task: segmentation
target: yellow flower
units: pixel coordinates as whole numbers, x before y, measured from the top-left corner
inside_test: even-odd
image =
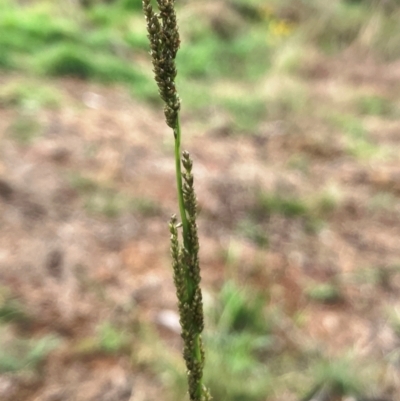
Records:
[[[271,21],[269,25],[269,30],[272,35],[278,37],[282,37],[287,36],[292,32],[294,28],[292,24],[284,20],[279,20],[275,21]]]

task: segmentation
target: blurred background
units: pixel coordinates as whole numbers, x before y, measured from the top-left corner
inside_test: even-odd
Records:
[[[192,152],[200,212],[199,227],[206,322],[205,338],[207,359],[205,379],[216,401],[292,401],[304,400],[347,401],[362,400],[360,395],[393,401],[400,400],[400,161],[400,2],[396,0],[176,0],[182,43],[178,58],[178,87],[182,102],[183,147]],[[153,76],[140,0],[20,0],[0,0],[0,399],[4,401],[142,401],[186,399],[186,376],[181,354],[180,333],[169,253],[168,216],[177,212],[172,134],[166,125]]]

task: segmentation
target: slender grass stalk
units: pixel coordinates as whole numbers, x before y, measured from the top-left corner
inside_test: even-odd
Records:
[[[194,178],[192,172],[193,163],[188,152],[181,152],[181,129],[179,116],[180,106],[180,100],[176,90],[175,79],[177,74],[175,59],[180,43],[175,7],[175,0],[157,0],[159,13],[155,13],[151,4],[151,0],[142,0],[143,9],[147,23],[148,34],[155,77],[159,90],[160,96],[165,103],[164,112],[167,125],[172,128],[175,142],[175,164],[177,191],[181,223],[178,223],[176,215],[172,216],[169,226],[171,237],[171,250],[174,281],[176,289],[182,331],[181,335],[184,343],[183,354],[187,370],[190,401],[206,401],[211,400],[211,396],[203,384],[202,380],[205,356],[201,336],[204,326],[202,295],[200,287],[199,243],[197,232],[197,203],[194,188]],[[178,230],[182,226],[183,245],[179,243]]]

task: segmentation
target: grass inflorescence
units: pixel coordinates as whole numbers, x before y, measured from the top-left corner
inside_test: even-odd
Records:
[[[179,118],[180,102],[175,83],[177,72],[175,60],[180,44],[174,0],[156,0],[160,13],[155,13],[150,0],[143,0],[143,9],[146,18],[155,77],[159,90],[159,94],[165,105],[164,112],[167,125],[172,128],[175,142],[175,164],[178,198],[181,224],[175,215],[170,219],[171,248],[172,262],[182,331],[181,335],[184,343],[183,354],[187,370],[190,401],[206,401],[212,398],[202,382],[205,356],[201,336],[204,326],[202,295],[200,287],[199,242],[197,232],[197,203],[194,188],[194,178],[192,172],[193,162],[188,152],[181,152],[181,130]],[[183,244],[180,244],[178,230],[182,227]]]

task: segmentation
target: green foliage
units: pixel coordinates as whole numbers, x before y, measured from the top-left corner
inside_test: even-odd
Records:
[[[385,290],[391,290],[394,282],[396,281],[396,277],[400,272],[400,264],[392,264],[388,265],[380,265],[362,268],[357,270],[354,274],[352,278],[356,284],[369,284],[380,287]]]
[[[84,206],[87,211],[93,214],[98,215],[103,215],[109,218],[114,218],[120,216],[125,210],[129,209],[129,200],[123,195],[118,193],[111,188],[103,188],[99,187],[97,190],[92,193],[86,198]]]
[[[7,52],[15,52],[33,54],[49,45],[66,41],[79,41],[79,28],[72,19],[60,18],[49,18],[48,12],[32,7],[27,8],[3,2],[0,6],[0,46]]]
[[[310,213],[311,213],[319,217],[329,216],[340,204],[342,200],[342,195],[336,186],[328,186],[321,191],[315,194],[310,200]]]
[[[162,213],[161,205],[152,199],[142,197],[132,198],[132,205],[131,207],[136,211],[143,216],[147,217],[158,216]]]
[[[360,118],[349,114],[332,114],[328,119],[333,126],[341,131],[345,136],[346,149],[347,153],[359,159],[369,159],[377,155],[381,152],[381,149],[370,140],[369,134]]]
[[[210,105],[213,98],[212,93],[212,88],[204,86],[203,82],[191,79],[190,80],[177,78],[177,81],[180,88],[180,94],[183,102],[191,111],[195,111],[197,115],[202,116],[201,111],[205,110],[204,117],[209,115],[208,109]],[[221,105],[223,102],[221,100]]]
[[[137,197],[133,197],[108,185],[103,184],[81,174],[77,173],[70,173],[68,177],[71,186],[77,190],[82,196],[84,204],[84,208],[90,213],[96,215],[102,215],[110,218],[114,218],[126,213],[138,213],[143,216],[148,217],[158,215],[162,212],[160,206],[150,199],[145,198],[141,196]]]
[[[12,57],[9,52],[8,52],[5,51],[0,53],[0,69],[6,70],[10,70],[11,69],[15,66]]]
[[[228,401],[259,401],[263,400],[272,392],[273,382],[271,375],[266,365],[258,361],[255,355],[262,349],[270,345],[268,338],[257,338],[247,333],[242,333],[238,335],[217,336],[207,339],[207,350],[209,355],[205,372],[205,378],[214,397]]]
[[[376,95],[367,95],[360,97],[357,101],[357,105],[359,113],[365,115],[385,116],[389,116],[393,114],[393,105],[391,101],[387,98]]]
[[[58,107],[61,97],[56,89],[43,83],[27,80],[17,80],[0,88],[0,106],[5,107],[17,107],[23,110],[34,111],[43,107],[50,108]]]
[[[311,300],[325,304],[335,304],[343,300],[343,297],[341,289],[338,283],[334,282],[328,282],[326,283],[317,283],[310,285],[306,288],[306,294]]]
[[[309,172],[310,162],[310,161],[309,157],[305,154],[294,154],[289,159],[287,164],[289,168],[294,169],[306,174]]]
[[[347,135],[356,140],[359,139],[366,139],[368,135],[367,131],[364,126],[361,119],[355,116],[347,114],[339,113],[341,114],[332,114],[329,116],[329,120],[335,127],[339,129]]]
[[[272,319],[265,314],[266,298],[261,294],[240,289],[233,281],[227,281],[224,285],[214,303],[206,312],[209,317],[204,339],[207,356],[204,374],[204,378],[214,398],[229,401],[259,401],[264,400],[272,393],[273,385],[273,376],[261,358],[262,355],[272,351],[274,342],[271,332],[272,328]],[[169,384],[172,388],[172,399],[183,399],[186,391],[184,383],[184,377],[172,359],[167,360],[163,370]]]
[[[11,323],[25,323],[30,322],[30,318],[22,304],[14,297],[11,294],[7,289],[0,287],[0,322]]]
[[[118,0],[110,2],[105,1],[101,2],[96,2],[89,7],[86,14],[91,22],[101,27],[107,26],[108,27],[112,26],[117,29],[122,26],[126,26],[127,22],[137,13],[141,12],[142,4],[140,0]]]
[[[146,75],[143,79],[139,79],[131,85],[131,90],[132,94],[135,98],[144,100],[156,105],[158,105],[161,103],[156,86]]]
[[[92,336],[84,338],[77,343],[74,347],[74,352],[79,355],[86,355],[103,354],[110,355],[131,354],[132,337],[126,329],[126,328],[115,325],[109,321],[104,321],[96,327],[96,333]]]
[[[29,145],[42,135],[41,125],[37,119],[32,115],[23,113],[17,116],[11,124],[8,129],[8,133],[10,137],[18,142],[23,145]]]
[[[305,25],[305,29],[309,38],[313,40],[325,51],[330,54],[334,54],[344,49],[354,42],[358,37],[368,17],[370,10],[362,4],[347,3],[343,1],[331,2],[328,7],[325,3],[313,1],[314,11],[306,17],[308,21]]]
[[[82,49],[77,48],[72,45],[61,45],[63,46],[53,48],[38,60],[38,63],[44,74],[52,76],[70,76],[83,79],[88,79],[93,77],[95,73],[95,67],[90,56]]]
[[[4,339],[2,338],[5,333],[4,328],[0,332],[0,341],[2,346],[0,348],[0,373],[8,373],[26,371],[35,371],[45,359],[50,352],[56,348],[57,348],[60,342],[57,337],[50,335],[37,339],[32,339],[28,340],[19,338],[9,339]]]
[[[288,196],[284,196],[277,193],[272,194],[268,193],[260,192],[258,198],[257,207],[259,208],[258,213],[263,214],[269,215],[274,214],[280,214],[286,217],[293,217],[306,216],[309,212],[309,208],[305,202],[301,199],[297,197]]]
[[[400,336],[400,312],[398,307],[388,307],[386,311],[386,315],[388,319],[388,321],[392,329],[399,338]]]
[[[133,68],[128,63],[111,56],[91,51],[84,47],[79,45],[67,44],[61,44],[51,48],[36,58],[36,63],[38,71],[45,75],[56,76],[71,76],[83,79],[96,79],[105,82],[127,82],[132,84],[145,81],[147,78]]]
[[[320,360],[312,367],[312,375],[317,384],[316,389],[324,387],[331,396],[343,396],[350,395],[355,396],[367,392],[368,384],[363,376],[362,371],[352,356],[349,354],[337,359],[331,360]],[[310,399],[308,396],[304,399]]]
[[[371,45],[374,51],[386,61],[396,61],[400,55],[400,34],[397,28],[398,19],[400,15],[400,9],[398,4],[392,6],[391,12],[386,14],[380,14],[381,18],[379,22],[379,28],[373,38],[373,42]]]
[[[233,39],[228,43],[224,40],[213,36],[211,31],[207,35],[192,41],[189,45],[181,49],[178,54],[177,61],[180,66],[180,73],[187,78],[207,79],[222,78],[228,76],[231,78],[239,77],[250,80],[254,80],[258,78],[268,70],[270,63],[270,54],[269,49],[261,28],[249,32],[245,35],[241,35]]]
[[[221,290],[215,306],[209,311],[211,319],[211,328],[206,337],[206,346],[208,358],[205,373],[205,377],[210,386],[211,391],[214,396],[228,401],[245,400],[251,401],[264,399],[271,392],[272,384],[271,374],[265,364],[257,356],[270,350],[273,345],[273,337],[271,336],[272,322],[264,313],[266,301],[263,295],[240,290],[233,282],[228,281]]]
[[[250,240],[260,247],[267,247],[269,243],[269,239],[266,230],[260,225],[251,219],[244,219],[239,221],[236,229],[239,234]]]
[[[80,15],[81,18],[73,19],[58,15],[50,17],[46,9],[36,8],[32,5],[17,6],[8,2],[0,5],[0,46],[2,50],[0,58],[0,67],[7,68],[14,67],[21,70],[27,69],[44,75],[55,76],[70,76],[82,79],[91,79],[109,83],[116,82],[124,82],[139,88],[132,91],[142,98],[155,97],[149,89],[150,79],[138,71],[131,62],[132,52],[130,48],[132,44],[137,44],[136,35],[131,33],[128,40],[124,31],[109,28],[103,25],[100,29],[93,29],[85,21],[85,15]],[[105,14],[109,17],[113,9],[111,5],[105,5]],[[134,5],[128,2],[120,8],[116,7],[122,15],[125,8]],[[144,34],[138,33],[141,42],[143,48]],[[83,21],[79,25],[76,21]]]
[[[97,337],[98,339],[98,346],[100,350],[106,353],[113,354],[117,353],[125,349],[129,346],[129,339],[125,331],[120,328],[115,327],[111,324],[109,322],[105,322],[98,327]]]
[[[233,122],[234,129],[240,132],[250,132],[250,133],[256,129],[261,121],[266,117],[267,109],[266,101],[263,99],[258,99],[255,97],[247,97],[239,98],[229,97],[221,101],[222,105],[230,112]]]
[[[120,0],[117,4],[123,9],[130,11],[138,11],[142,9],[142,5],[141,5],[140,1],[136,0]]]
[[[302,219],[305,231],[313,234],[321,229],[325,220],[330,216],[339,205],[341,196],[336,192],[335,188],[328,187],[320,192],[308,197],[300,197],[296,195],[282,194],[279,191],[275,192],[266,192],[257,190],[254,203],[250,211],[250,219],[256,227],[264,222],[268,222],[269,217],[273,215],[280,215],[289,219]]]
[[[263,295],[256,293],[250,294],[247,290],[239,289],[233,281],[227,281],[221,290],[215,306],[210,312],[212,319],[218,331],[223,334],[243,331],[258,335],[267,335],[271,330],[271,323],[264,314],[264,308],[267,301]]]

